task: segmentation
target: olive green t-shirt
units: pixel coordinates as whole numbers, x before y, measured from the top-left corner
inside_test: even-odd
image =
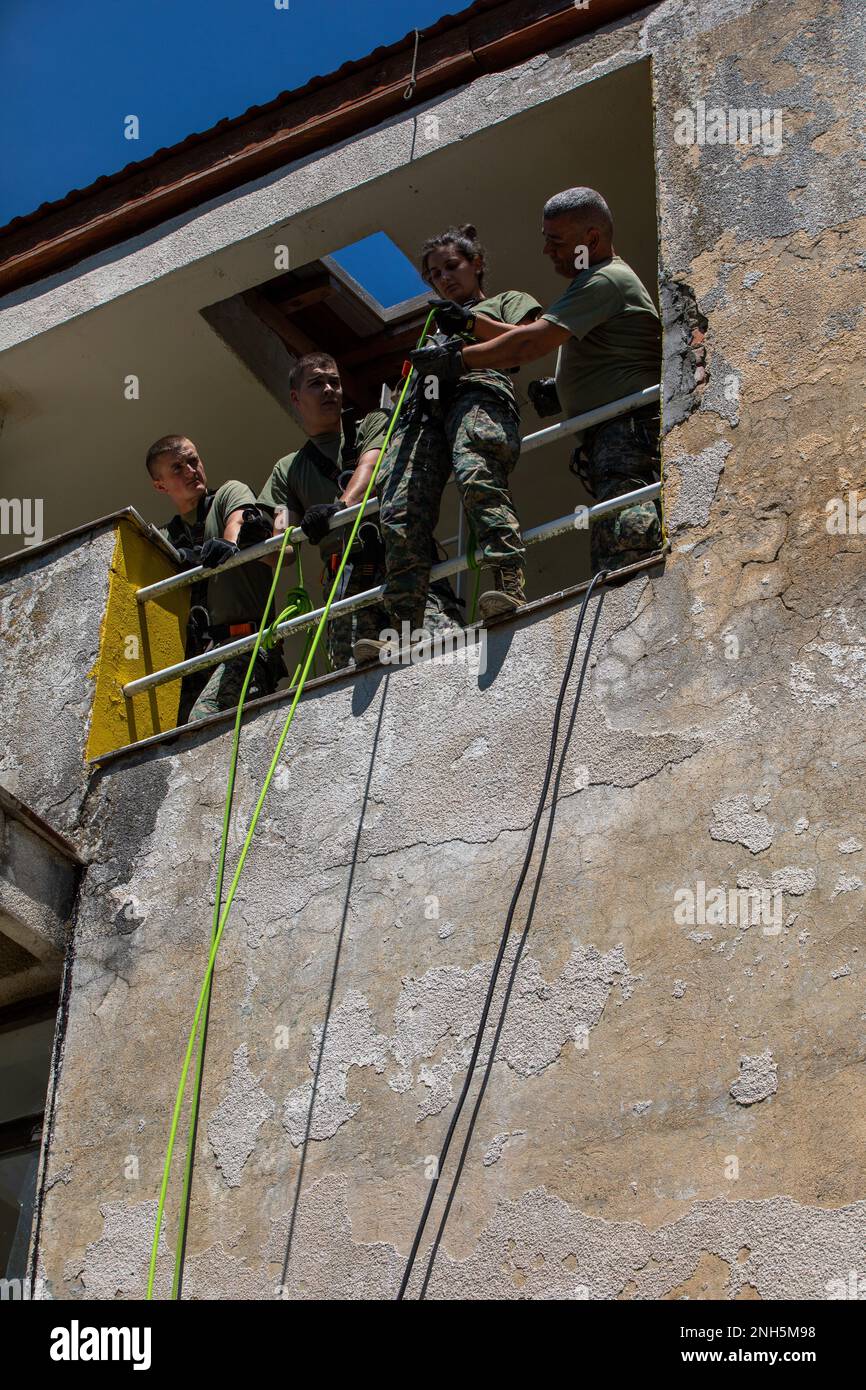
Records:
[[[539,315],[542,310],[541,304],[529,294],[513,290],[509,290],[482,300],[473,306],[473,311],[508,324],[515,325]],[[511,376],[501,371],[490,369],[480,369],[465,373],[459,380],[458,387],[466,383],[486,386],[504,395],[516,405],[516,398]]]
[[[253,561],[207,580],[206,604],[212,625],[253,622],[258,626],[269,595],[272,577],[271,567],[260,561]],[[177,515],[159,531],[176,547],[192,547],[212,538],[222,538],[229,516],[236,510],[257,503],[252,490],[244,483],[232,479],[216,489],[208,508],[203,497],[194,512]]]
[[[556,386],[564,413],[569,418],[658,383],[661,369],[661,332],[658,314],[650,296],[633,269],[617,255],[579,272],[559,300],[542,317],[567,330],[572,335],[559,349],[556,368]]]
[[[258,499],[261,505],[273,511],[282,506],[301,517],[312,505],[334,502],[340,494],[338,479],[341,472],[368,451],[380,448],[387,432],[389,417],[385,411],[376,410],[363,417],[357,424],[355,454],[345,463],[343,458],[346,440],[343,435],[335,433],[311,437],[299,450],[278,460]],[[320,553],[325,557],[340,548],[341,531],[328,533],[320,545]]]

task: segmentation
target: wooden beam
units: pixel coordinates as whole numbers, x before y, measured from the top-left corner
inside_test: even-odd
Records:
[[[276,332],[293,354],[298,357],[310,352],[324,350],[304,333],[300,327],[291,323],[285,316],[280,309],[258,290],[249,290],[242,295],[244,301],[272,331]]]
[[[249,290],[243,294],[244,303],[261,319],[263,323],[280,337],[295,359],[312,352],[330,352],[328,345],[315,342],[298,325],[287,319],[280,309],[257,290]],[[349,371],[344,371],[340,365],[340,373],[344,394],[352,404],[366,408],[370,397],[369,388]]]
[[[371,338],[365,340],[361,346],[341,356],[341,362],[350,368],[371,362],[378,358],[401,352],[405,354],[409,348],[414,347],[419,337],[423,319],[418,322],[395,331],[384,331]]]
[[[324,283],[316,283],[301,291],[286,298],[266,296],[271,302],[277,305],[285,315],[290,316],[309,306],[322,302],[335,292],[329,276]]]

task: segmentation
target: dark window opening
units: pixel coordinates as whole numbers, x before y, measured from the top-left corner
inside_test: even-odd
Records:
[[[37,1174],[47,1092],[49,1083],[58,1000],[56,994],[14,1004],[0,1010],[0,1278],[23,1280],[26,1276],[36,1193]]]

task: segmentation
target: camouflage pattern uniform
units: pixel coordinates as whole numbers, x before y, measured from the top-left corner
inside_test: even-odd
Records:
[[[214,668],[201,692],[197,697],[186,722],[193,723],[238,705],[251,654],[248,652]],[[272,693],[275,689],[280,678],[286,674],[282,659],[275,653],[262,654],[261,650],[256,660],[247,694],[247,701]]]
[[[325,634],[325,645],[331,669],[335,671],[351,666],[353,662],[352,652],[354,643],[363,637],[378,638],[381,629],[388,626],[387,612],[379,605],[374,605],[329,621]],[[371,563],[359,549],[359,563],[353,564],[350,557],[335,599],[346,598],[376,586],[382,582],[381,567]],[[323,594],[328,595],[334,576],[327,569],[322,574]]]
[[[577,469],[594,501],[607,500],[659,480],[660,470],[658,407],[651,407],[605,423],[588,432],[579,450],[580,461]],[[608,513],[592,522],[590,534],[591,566],[593,574],[602,569],[617,569],[644,559],[662,545],[661,514],[658,502],[647,501]]]
[[[394,625],[386,608],[378,603],[329,622],[326,632],[327,651],[332,670],[339,670],[353,665],[353,644],[362,638],[380,639],[382,633]],[[353,565],[350,557],[337,598],[344,598],[378,586],[385,581],[384,554],[380,540],[376,554],[372,537],[363,553],[359,550],[359,562]],[[447,580],[434,582],[430,587],[423,613],[423,626],[428,632],[449,631],[462,625],[462,616],[458,602]],[[326,570],[322,577],[323,590],[328,593],[334,577]],[[345,577],[351,563],[352,567],[347,582]]]
[[[348,439],[342,431],[309,438],[302,448],[278,461],[259,497],[259,503],[273,512],[282,505],[299,518],[314,504],[336,502],[360,457],[381,447],[386,435],[390,417],[379,409],[363,417]],[[383,631],[394,625],[383,605],[376,605],[330,620],[318,650],[326,650],[332,670],[340,670],[353,665],[353,644],[363,637],[378,639]],[[346,598],[381,585],[385,577],[384,548],[375,519],[363,523],[344,572],[337,598]],[[460,609],[447,579],[433,586],[426,612],[426,626],[447,631],[461,624]],[[321,580],[324,595],[329,594],[349,529],[329,533],[318,546],[324,565]]]
[[[661,326],[653,300],[631,266],[615,254],[579,271],[560,298],[542,316],[570,334],[557,352],[556,387],[566,419],[649,388],[659,381],[661,358]],[[649,405],[587,431],[571,465],[596,501],[603,501],[659,479],[659,406]],[[661,546],[660,512],[653,501],[609,513],[591,525],[591,560],[593,574],[602,568],[616,569],[644,558]]]
[[[497,568],[522,567],[524,555],[520,526],[509,491],[508,478],[518,460],[520,449],[519,415],[515,406],[503,395],[468,380],[460,384],[452,398],[441,403],[418,401],[407,424],[395,432],[380,471],[380,524],[387,554],[386,606],[397,625],[408,620],[413,628],[428,625],[422,621],[430,571],[431,540],[438,521],[442,495],[451,468],[467,515],[472,522],[485,565]]]
[[[443,387],[440,400],[427,399],[423,382],[416,377],[411,401],[407,398],[405,423],[401,420],[381,465],[379,489],[381,526],[387,559],[386,606],[398,624],[405,620],[419,628],[429,577],[430,541],[438,521],[443,490],[451,470],[486,567],[513,575],[522,591],[525,555],[520,526],[508,482],[520,454],[520,417],[511,373],[488,368],[466,372],[454,385]],[[470,303],[474,312],[510,325],[528,322],[542,313],[538,301],[522,291],[508,290]]]

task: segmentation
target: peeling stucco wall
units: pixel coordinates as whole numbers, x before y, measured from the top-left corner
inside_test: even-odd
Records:
[[[430,1295],[466,1298],[821,1298],[864,1259],[866,1204],[860,1155],[864,1108],[864,777],[858,753],[864,696],[863,538],[827,533],[825,503],[862,482],[864,220],[857,199],[855,76],[861,67],[863,10],[842,0],[663,4],[555,60],[588,67],[639,51],[654,57],[662,277],[685,288],[667,298],[665,467],[671,553],[661,577],[640,577],[607,596],[565,774],[544,884],[501,1045]],[[484,677],[463,659],[365,675],[312,691],[299,708],[221,949],[214,992],[184,1292],[186,1297],[393,1297],[465,1062],[540,787],[554,702],[577,611],[571,600],[491,633]],[[64,1051],[42,1209],[39,1269],[55,1297],[141,1296],[170,1112],[208,945],[230,732],[221,725],[125,757],[94,776],[76,831],[91,862],[82,888]],[[780,154],[674,144],[671,112],[697,102],[783,107],[788,128]],[[234,863],[287,706],[276,701],[252,713],[243,738],[229,851]],[[166,1292],[180,1174],[178,1165],[157,1287]],[[735,911],[747,891],[769,894],[774,914],[757,920]]]
[[[89,674],[97,663],[102,619],[105,611],[115,530],[108,526],[42,547],[38,553],[6,561],[0,576],[0,782],[58,830],[66,831],[76,826],[86,790],[87,776],[84,755],[89,727],[93,689]]]

